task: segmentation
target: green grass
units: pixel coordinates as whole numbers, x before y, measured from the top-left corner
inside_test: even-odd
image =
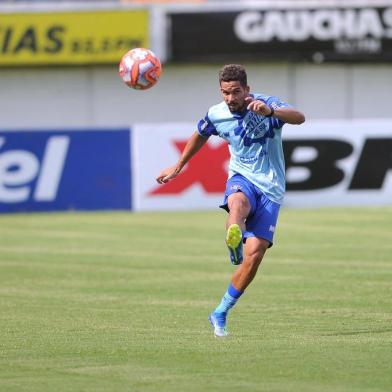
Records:
[[[256,278],[229,317],[230,338],[215,339],[206,317],[223,295],[234,268],[229,262],[224,243],[224,212],[166,213],[113,213],[0,215],[0,391],[74,391],[199,392],[210,391],[377,392],[392,390],[392,208],[369,209],[282,210],[274,246],[268,253]]]

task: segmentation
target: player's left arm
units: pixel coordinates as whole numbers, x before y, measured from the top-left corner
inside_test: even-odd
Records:
[[[305,117],[303,113],[298,110],[291,107],[286,104],[275,99],[271,100],[271,103],[249,97],[246,100],[248,104],[247,109],[253,112],[264,116],[276,118],[278,120],[282,123],[295,124],[301,124],[305,121]]]
[[[283,107],[279,107],[275,108],[268,106],[268,109],[270,109],[270,113],[269,114],[285,123],[292,124],[297,124],[297,125],[301,124],[305,121],[305,117],[303,113],[293,108]]]

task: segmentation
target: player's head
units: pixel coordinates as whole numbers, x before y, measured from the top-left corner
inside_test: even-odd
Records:
[[[245,99],[249,94],[249,87],[247,84],[247,75],[245,70],[243,66],[235,64],[230,64],[224,66],[219,72],[219,80],[221,92],[226,103],[228,107],[231,112],[239,112],[244,111],[247,105]]]
[[[238,81],[241,85],[242,87],[246,88],[247,86],[247,76],[245,68],[243,66],[236,64],[228,64],[223,67],[219,72],[219,81],[220,85],[223,82]]]

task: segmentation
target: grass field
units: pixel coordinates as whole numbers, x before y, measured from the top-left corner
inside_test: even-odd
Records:
[[[230,338],[215,339],[206,317],[223,295],[234,267],[229,264],[223,239],[225,212],[159,213],[113,213],[2,215],[0,221],[0,391],[85,391],[190,392],[219,391],[371,392],[392,391],[392,208],[368,209],[282,210],[274,245],[267,255],[258,276],[229,316]]]

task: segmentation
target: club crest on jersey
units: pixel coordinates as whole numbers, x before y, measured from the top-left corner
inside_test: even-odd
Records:
[[[264,120],[266,119],[261,116],[254,113],[250,112],[247,117],[247,121],[245,122],[245,126],[249,132],[256,133],[266,132],[268,126],[269,120],[267,120],[268,122]]]
[[[272,128],[269,127],[269,120],[257,115],[250,113],[246,122],[242,118],[238,120],[238,126],[234,130],[235,135],[239,135],[243,139],[244,145],[248,147],[256,143],[263,145],[265,144],[268,138],[274,138],[275,134]]]

